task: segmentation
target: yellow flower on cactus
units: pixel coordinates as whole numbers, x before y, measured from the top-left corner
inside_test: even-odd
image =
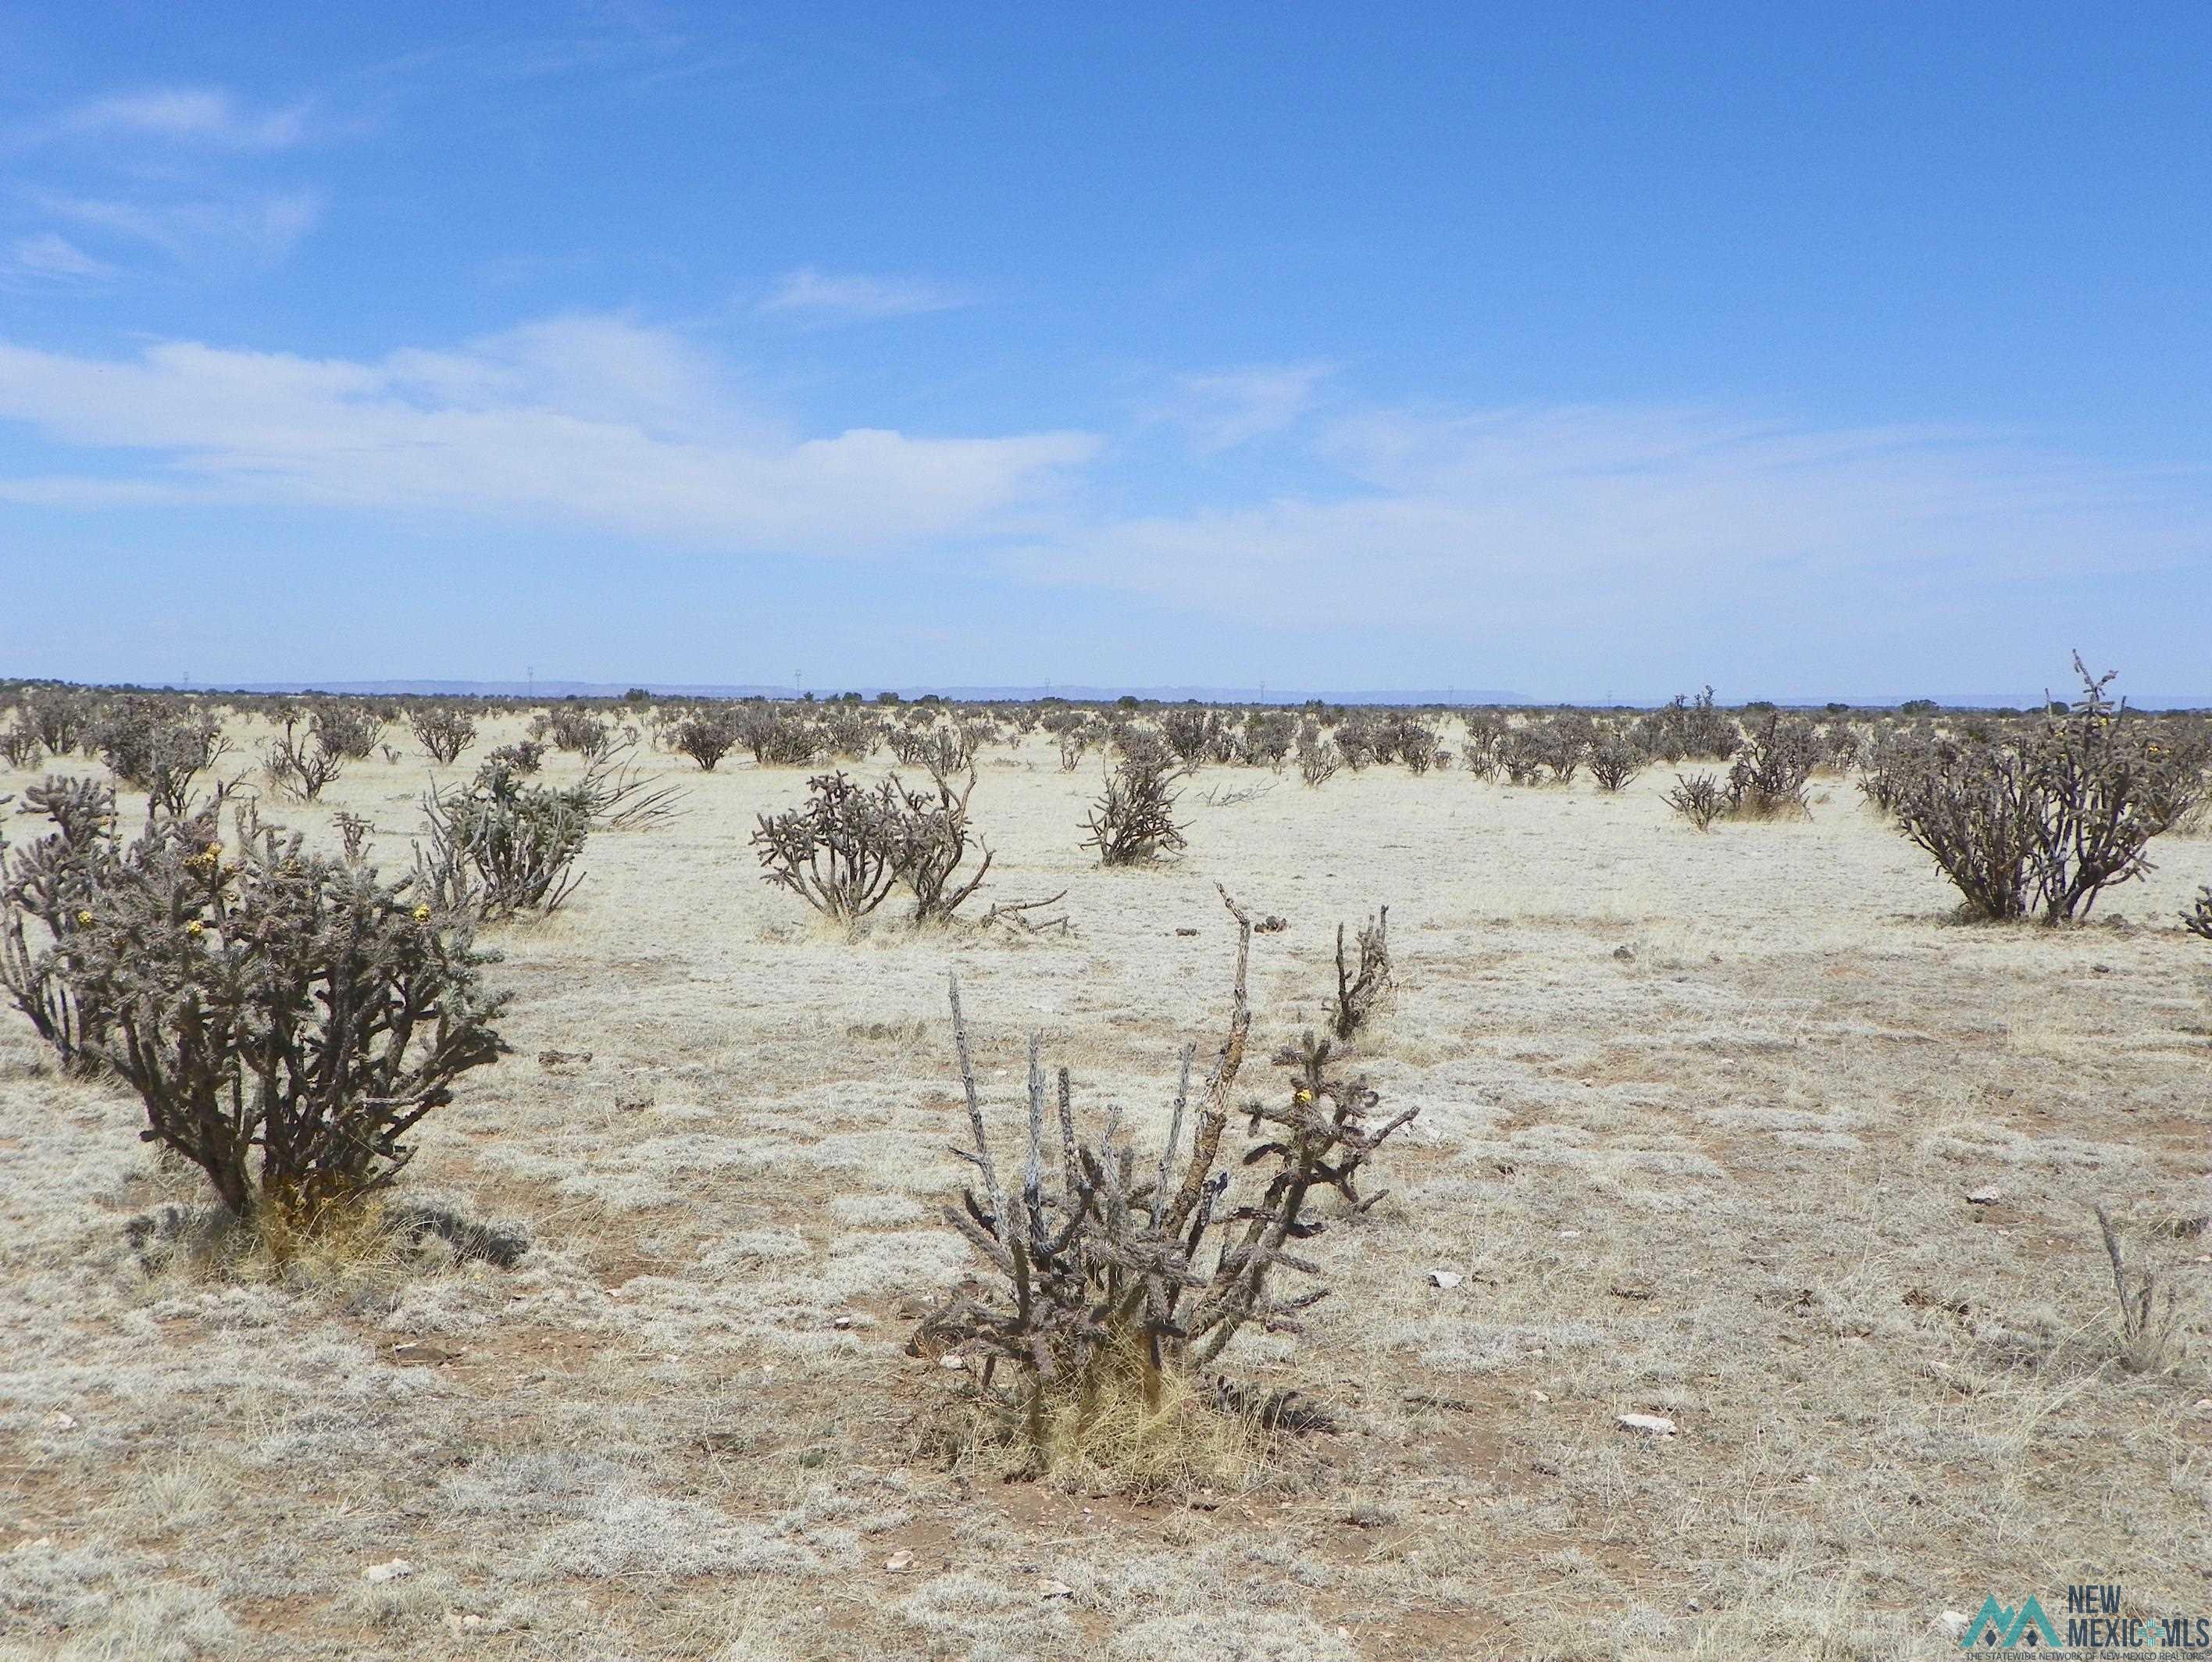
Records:
[[[188,936],[195,937],[202,936],[204,932],[204,925],[202,920],[196,919],[190,921],[185,928]]]
[[[80,909],[76,915],[76,921],[80,927],[90,927],[94,922],[94,917],[92,912],[88,909]]]
[[[418,904],[413,910],[413,919],[418,923],[428,923],[433,916],[432,908],[426,904]]]
[[[1301,1085],[1295,1088],[1293,1091],[1293,1103],[1302,1106],[1310,1103],[1313,1100],[1313,1093],[1306,1086]]]

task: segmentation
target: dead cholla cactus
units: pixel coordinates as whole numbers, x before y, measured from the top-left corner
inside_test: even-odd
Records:
[[[2182,914],[2182,922],[2188,931],[2207,940],[2212,940],[2212,886],[2200,887],[2200,891],[2190,913]]]
[[[1263,1421],[1290,1426],[1300,1420],[1279,1396],[1261,1401],[1232,1387],[1194,1392],[1192,1384],[1248,1324],[1297,1332],[1298,1313],[1326,1296],[1325,1288],[1279,1299],[1270,1285],[1275,1270],[1312,1274],[1319,1268],[1289,1250],[1325,1227],[1304,1211],[1316,1186],[1335,1187],[1357,1210],[1374,1204],[1357,1192],[1357,1173],[1385,1138],[1415,1117],[1409,1109],[1376,1131],[1367,1126],[1375,1093],[1329,1075],[1330,1046],[1311,1040],[1289,1052],[1298,1071],[1286,1106],[1249,1107],[1252,1132],[1270,1132],[1240,1163],[1276,1165],[1257,1198],[1224,1206],[1231,1172],[1217,1168],[1251,1022],[1247,988],[1251,923],[1224,893],[1239,932],[1228,1021],[1183,1150],[1194,1047],[1184,1047],[1167,1137],[1156,1161],[1144,1163],[1121,1134],[1117,1109],[1094,1143],[1078,1142],[1069,1071],[1059,1069],[1052,1093],[1057,1149],[1048,1136],[1048,1089],[1039,1038],[1030,1040],[1027,1137],[1018,1187],[1007,1188],[992,1151],[956,981],[951,992],[954,1032],[973,1146],[957,1150],[981,1178],[945,1216],[999,1274],[999,1285],[983,1295],[958,1295],[926,1319],[912,1349],[956,1349],[983,1360],[981,1388],[988,1398],[1002,1363],[1017,1374],[1013,1390],[999,1400],[1035,1468],[1048,1469],[1130,1389],[1155,1413],[1167,1402],[1206,1401],[1259,1408]],[[1211,1268],[1202,1268],[1209,1233],[1218,1239]]]
[[[1352,1039],[1392,993],[1395,983],[1387,933],[1388,906],[1384,907],[1358,932],[1356,970],[1347,961],[1344,925],[1339,925],[1336,943],[1337,992],[1329,1010],[1330,1028],[1340,1040]]]

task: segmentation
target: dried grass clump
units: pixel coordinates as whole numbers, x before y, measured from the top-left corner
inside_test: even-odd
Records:
[[[1395,983],[1387,931],[1389,907],[1384,906],[1358,931],[1356,969],[1347,961],[1344,925],[1339,923],[1335,955],[1337,990],[1329,1009],[1329,1025],[1337,1039],[1347,1040],[1354,1037],[1393,993]]]
[[[501,1053],[494,1022],[506,1000],[484,992],[467,922],[419,902],[408,879],[386,886],[371,869],[307,852],[300,836],[260,827],[250,810],[236,816],[237,858],[226,861],[213,807],[187,817],[161,819],[100,872],[66,938],[48,950],[40,969],[66,982],[85,1051],[139,1094],[149,1120],[144,1136],[201,1168],[228,1212],[245,1222],[271,1215],[284,1228],[311,1234],[394,1179],[413,1154],[405,1136],[426,1114],[451,1100],[453,1081]]]
[[[1001,1278],[991,1292],[957,1295],[922,1324],[917,1350],[955,1350],[981,1365],[976,1401],[1027,1471],[1104,1476],[1140,1486],[1250,1457],[1259,1432],[1322,1419],[1285,1395],[1249,1393],[1203,1377],[1239,1331],[1255,1321],[1271,1331],[1300,1331],[1296,1315],[1326,1295],[1325,1287],[1285,1299],[1273,1293],[1274,1271],[1318,1272],[1288,1246],[1322,1232],[1304,1208],[1316,1186],[1335,1188],[1357,1210],[1374,1204],[1357,1192],[1357,1174],[1376,1149],[1416,1115],[1410,1108],[1376,1130],[1367,1123],[1377,1098],[1363,1083],[1330,1076],[1331,1045],[1310,1039],[1279,1058],[1297,1070],[1286,1103],[1249,1105],[1249,1135],[1266,1133],[1239,1163],[1274,1166],[1259,1195],[1225,1205],[1231,1173],[1217,1168],[1252,1021],[1247,992],[1251,921],[1224,892],[1239,933],[1228,1024],[1200,1099],[1188,1155],[1182,1147],[1194,1051],[1185,1047],[1166,1140],[1143,1170],[1113,1111],[1095,1144],[1078,1142],[1069,1071],[1056,1073],[1056,1148],[1048,1149],[1046,1079],[1038,1035],[1030,1040],[1027,1138],[1018,1189],[1006,1190],[992,1152],[956,981],[951,1002],[972,1146],[957,1151],[979,1171],[981,1195],[971,1187],[945,1216]],[[1016,1376],[1011,1390],[994,1388],[1002,1365]],[[1201,1268],[1209,1232],[1218,1244],[1210,1270]]]
[[[1103,792],[1095,802],[1086,822],[1091,834],[1079,846],[1097,850],[1102,865],[1121,866],[1146,864],[1186,846],[1186,840],[1173,815],[1178,794],[1175,787],[1187,773],[1161,736],[1144,730],[1132,730],[1119,741],[1120,760],[1108,773]]]
[[[2111,1265],[2121,1316],[2117,1356],[2125,1371],[2138,1373],[2164,1373],[2172,1365],[2172,1347],[2179,1323],[2178,1291],[2170,1283],[2165,1285],[2163,1303],[2158,1298],[2160,1281],[2154,1271],[2126,1264],[2120,1233],[2101,1203],[2094,1208]]]

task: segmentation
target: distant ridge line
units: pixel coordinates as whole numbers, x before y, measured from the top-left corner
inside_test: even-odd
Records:
[[[1104,703],[1128,695],[1152,703],[1294,706],[1317,700],[1332,705],[1651,708],[1667,702],[1667,697],[1538,699],[1514,690],[1478,688],[1340,690],[1179,686],[1008,685],[1003,686],[909,685],[888,688],[873,685],[804,688],[761,683],[599,682],[570,680],[338,679],[236,682],[167,682],[98,683],[103,686],[250,695],[320,693],[358,696],[433,696],[537,700],[619,699],[635,685],[657,698],[791,699],[806,693],[824,701],[853,692],[872,701],[885,692],[908,701],[929,695],[956,702],[1021,702],[1055,697],[1082,703]],[[1764,701],[1788,709],[1817,710],[1832,702],[1855,708],[1892,709],[1917,698],[1951,710],[2036,709],[2044,703],[2042,693],[1925,694],[1826,697],[1724,698],[1724,708]],[[2148,711],[2212,708],[2212,697],[2129,695],[2130,705]],[[59,678],[23,676],[18,681]]]

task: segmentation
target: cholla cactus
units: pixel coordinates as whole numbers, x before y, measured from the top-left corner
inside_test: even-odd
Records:
[[[1078,1142],[1069,1071],[1056,1073],[1057,1158],[1047,1151],[1047,1083],[1039,1038],[1030,1041],[1027,1138],[1018,1186],[1007,1190],[992,1152],[956,981],[951,1006],[973,1148],[956,1151],[978,1169],[982,1194],[970,1187],[945,1216],[1004,1278],[994,1295],[958,1295],[925,1321],[917,1346],[960,1349],[982,1358],[985,1392],[1001,1362],[1018,1372],[1015,1404],[1033,1453],[1042,1458],[1048,1421],[1091,1411],[1106,1371],[1138,1356],[1147,1401],[1158,1404],[1166,1374],[1193,1374],[1215,1362],[1237,1331],[1255,1320],[1272,1331],[1300,1331],[1297,1315],[1327,1295],[1325,1288],[1279,1299],[1270,1285],[1276,1270],[1314,1274],[1318,1267],[1288,1250],[1324,1228],[1304,1211],[1316,1186],[1335,1187],[1358,1210],[1374,1204],[1357,1192],[1356,1174],[1375,1149],[1416,1115],[1412,1108],[1371,1131],[1366,1122],[1377,1098],[1364,1084],[1330,1076],[1331,1046],[1312,1039],[1278,1058],[1297,1070],[1285,1105],[1249,1104],[1250,1131],[1272,1133],[1242,1157],[1247,1166],[1273,1159],[1277,1168],[1256,1199],[1225,1208],[1230,1172],[1217,1168],[1252,1019],[1247,992],[1251,921],[1224,892],[1238,933],[1229,1022],[1199,1098],[1188,1154],[1182,1143],[1194,1049],[1184,1048],[1168,1134],[1157,1159],[1142,1168],[1113,1111],[1094,1144]],[[1219,1240],[1211,1268],[1203,1267],[1209,1232]]]
[[[389,1184],[412,1156],[406,1135],[430,1111],[451,1100],[453,1081],[501,1053],[492,1024],[506,1001],[483,992],[466,919],[431,912],[410,895],[411,880],[386,885],[371,868],[307,852],[300,836],[262,828],[247,811],[238,816],[236,858],[226,858],[212,807],[189,816],[157,821],[123,854],[97,867],[69,929],[40,961],[83,1014],[82,1048],[138,1092],[148,1116],[146,1136],[201,1167],[231,1214],[248,1220],[273,1207],[294,1227],[313,1228],[337,1208]]]
[[[95,898],[112,874],[119,857],[114,837],[114,792],[98,781],[51,776],[27,791],[21,813],[43,815],[54,828],[46,835],[10,852],[0,852],[0,987],[54,1051],[64,1068],[81,1072],[97,1065],[87,1047],[98,1043],[106,1028],[99,1010],[82,1007],[76,988],[64,972],[66,944],[96,913]]]

